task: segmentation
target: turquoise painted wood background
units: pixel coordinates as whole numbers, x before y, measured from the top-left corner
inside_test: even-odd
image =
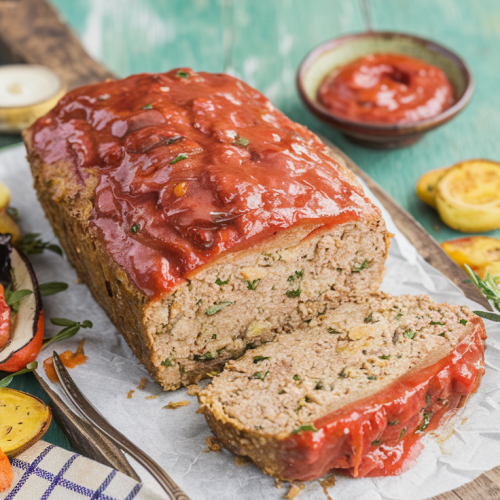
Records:
[[[88,52],[120,76],[141,72],[160,72],[184,65],[197,70],[220,72],[227,70],[260,90],[291,118],[326,136],[347,153],[403,207],[425,226],[439,242],[462,235],[445,227],[435,212],[416,198],[414,187],[419,176],[427,170],[478,157],[500,160],[500,0],[367,0],[374,29],[406,32],[432,39],[451,48],[463,56],[472,69],[476,82],[476,91],[468,108],[450,123],[429,134],[420,142],[410,148],[392,151],[369,150],[352,144],[309,114],[300,101],[295,87],[295,76],[299,63],[313,47],[336,36],[366,30],[362,0],[51,0],[80,37]],[[33,392],[38,390],[29,376],[22,376],[12,386]],[[68,445],[55,425],[46,439],[58,444]],[[500,230],[491,234],[500,236]]]

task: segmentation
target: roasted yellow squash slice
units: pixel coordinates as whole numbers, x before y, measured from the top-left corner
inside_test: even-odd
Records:
[[[500,239],[483,236],[475,236],[462,238],[445,242],[440,245],[451,258],[464,269],[466,264],[477,273],[484,280],[487,267],[495,263],[500,267]]]
[[[0,182],[0,212],[5,212],[8,207],[10,200],[10,191],[9,189],[4,183]]]
[[[465,232],[483,232],[500,228],[500,163],[486,160],[469,160],[452,166],[438,182],[435,189],[436,207],[442,220],[453,229]]]
[[[48,430],[52,417],[50,408],[42,401],[35,397],[26,393],[12,389],[6,388],[0,388],[0,449],[9,457],[13,457],[21,453],[40,439],[45,433]]]
[[[443,168],[434,169],[427,172],[422,175],[417,182],[416,189],[417,194],[420,199],[427,204],[436,209],[435,194],[435,188],[439,180],[443,177],[450,167],[441,167]]]

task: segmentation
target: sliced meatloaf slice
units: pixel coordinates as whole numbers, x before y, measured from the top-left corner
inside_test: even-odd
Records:
[[[340,299],[377,290],[381,282],[390,238],[378,209],[370,202],[352,173],[333,157],[315,135],[283,115],[261,94],[232,76],[197,73],[187,69],[156,75],[145,74],[77,89],[66,95],[57,106],[23,134],[39,200],[72,264],[148,370],[167,390],[187,385],[220,368],[227,360],[242,355],[248,345],[263,343],[338,304]]]
[[[242,358],[228,363],[225,368],[199,396],[202,410],[210,427],[223,444],[236,454],[247,456],[267,473],[279,478],[291,480],[310,480],[321,476],[331,469],[339,469],[354,476],[399,474],[408,468],[420,450],[419,439],[425,431],[435,428],[457,410],[478,387],[484,371],[484,340],[486,336],[483,322],[467,308],[435,303],[426,296],[395,296],[379,295],[343,304],[335,310],[318,316],[291,333],[278,335],[273,341],[246,352]]]

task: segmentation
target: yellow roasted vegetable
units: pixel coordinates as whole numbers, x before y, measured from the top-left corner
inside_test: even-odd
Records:
[[[21,232],[19,227],[15,221],[7,212],[10,200],[10,191],[6,185],[0,182],[0,233],[6,233],[12,235],[12,243],[16,244],[20,241],[21,237]]]
[[[435,190],[436,207],[442,220],[453,229],[465,232],[483,232],[500,228],[500,164],[492,161],[484,160],[469,160],[455,165],[449,169],[437,183]]]
[[[482,275],[478,273],[482,279],[485,279],[487,275],[489,275],[493,277],[500,277],[500,261],[499,261],[489,264],[482,269],[481,270],[483,277]]]
[[[441,167],[443,168],[434,169],[427,172],[422,175],[417,182],[416,189],[417,194],[420,199],[427,204],[436,209],[435,196],[435,187],[439,181],[450,167]]]
[[[441,245],[447,254],[459,265],[465,269],[465,263],[482,278],[484,279],[486,275],[486,268],[494,263],[500,264],[500,239],[483,236],[476,236],[472,237],[467,237],[444,242]]]
[[[4,183],[0,182],[0,212],[4,212],[7,210],[10,200],[10,191],[6,185]]]
[[[35,397],[26,393],[12,389],[6,388],[0,388],[0,449],[9,457],[13,457],[21,453],[39,440],[45,433],[48,430],[52,417],[50,408],[42,401]]]

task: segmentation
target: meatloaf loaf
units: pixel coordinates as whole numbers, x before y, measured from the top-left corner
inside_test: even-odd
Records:
[[[465,307],[434,303],[426,296],[397,296],[378,295],[348,302],[314,319],[292,333],[277,335],[272,341],[246,352],[242,358],[228,363],[223,370],[199,396],[201,407],[209,425],[222,443],[235,453],[249,457],[268,474],[286,480],[310,480],[321,476],[333,468],[357,477],[399,474],[409,468],[421,449],[419,437],[451,416],[478,387],[484,371],[484,340],[486,336],[482,320]]]
[[[382,279],[389,237],[379,210],[369,201],[355,177],[334,158],[315,135],[286,117],[258,92],[234,77],[181,69],[162,74],[143,74],[80,88],[68,93],[53,110],[39,120],[23,135],[38,197],[70,261],[144,365],[167,390],[190,384],[219,368],[226,360],[241,356],[248,346],[263,343],[340,303],[340,299],[376,291]]]

